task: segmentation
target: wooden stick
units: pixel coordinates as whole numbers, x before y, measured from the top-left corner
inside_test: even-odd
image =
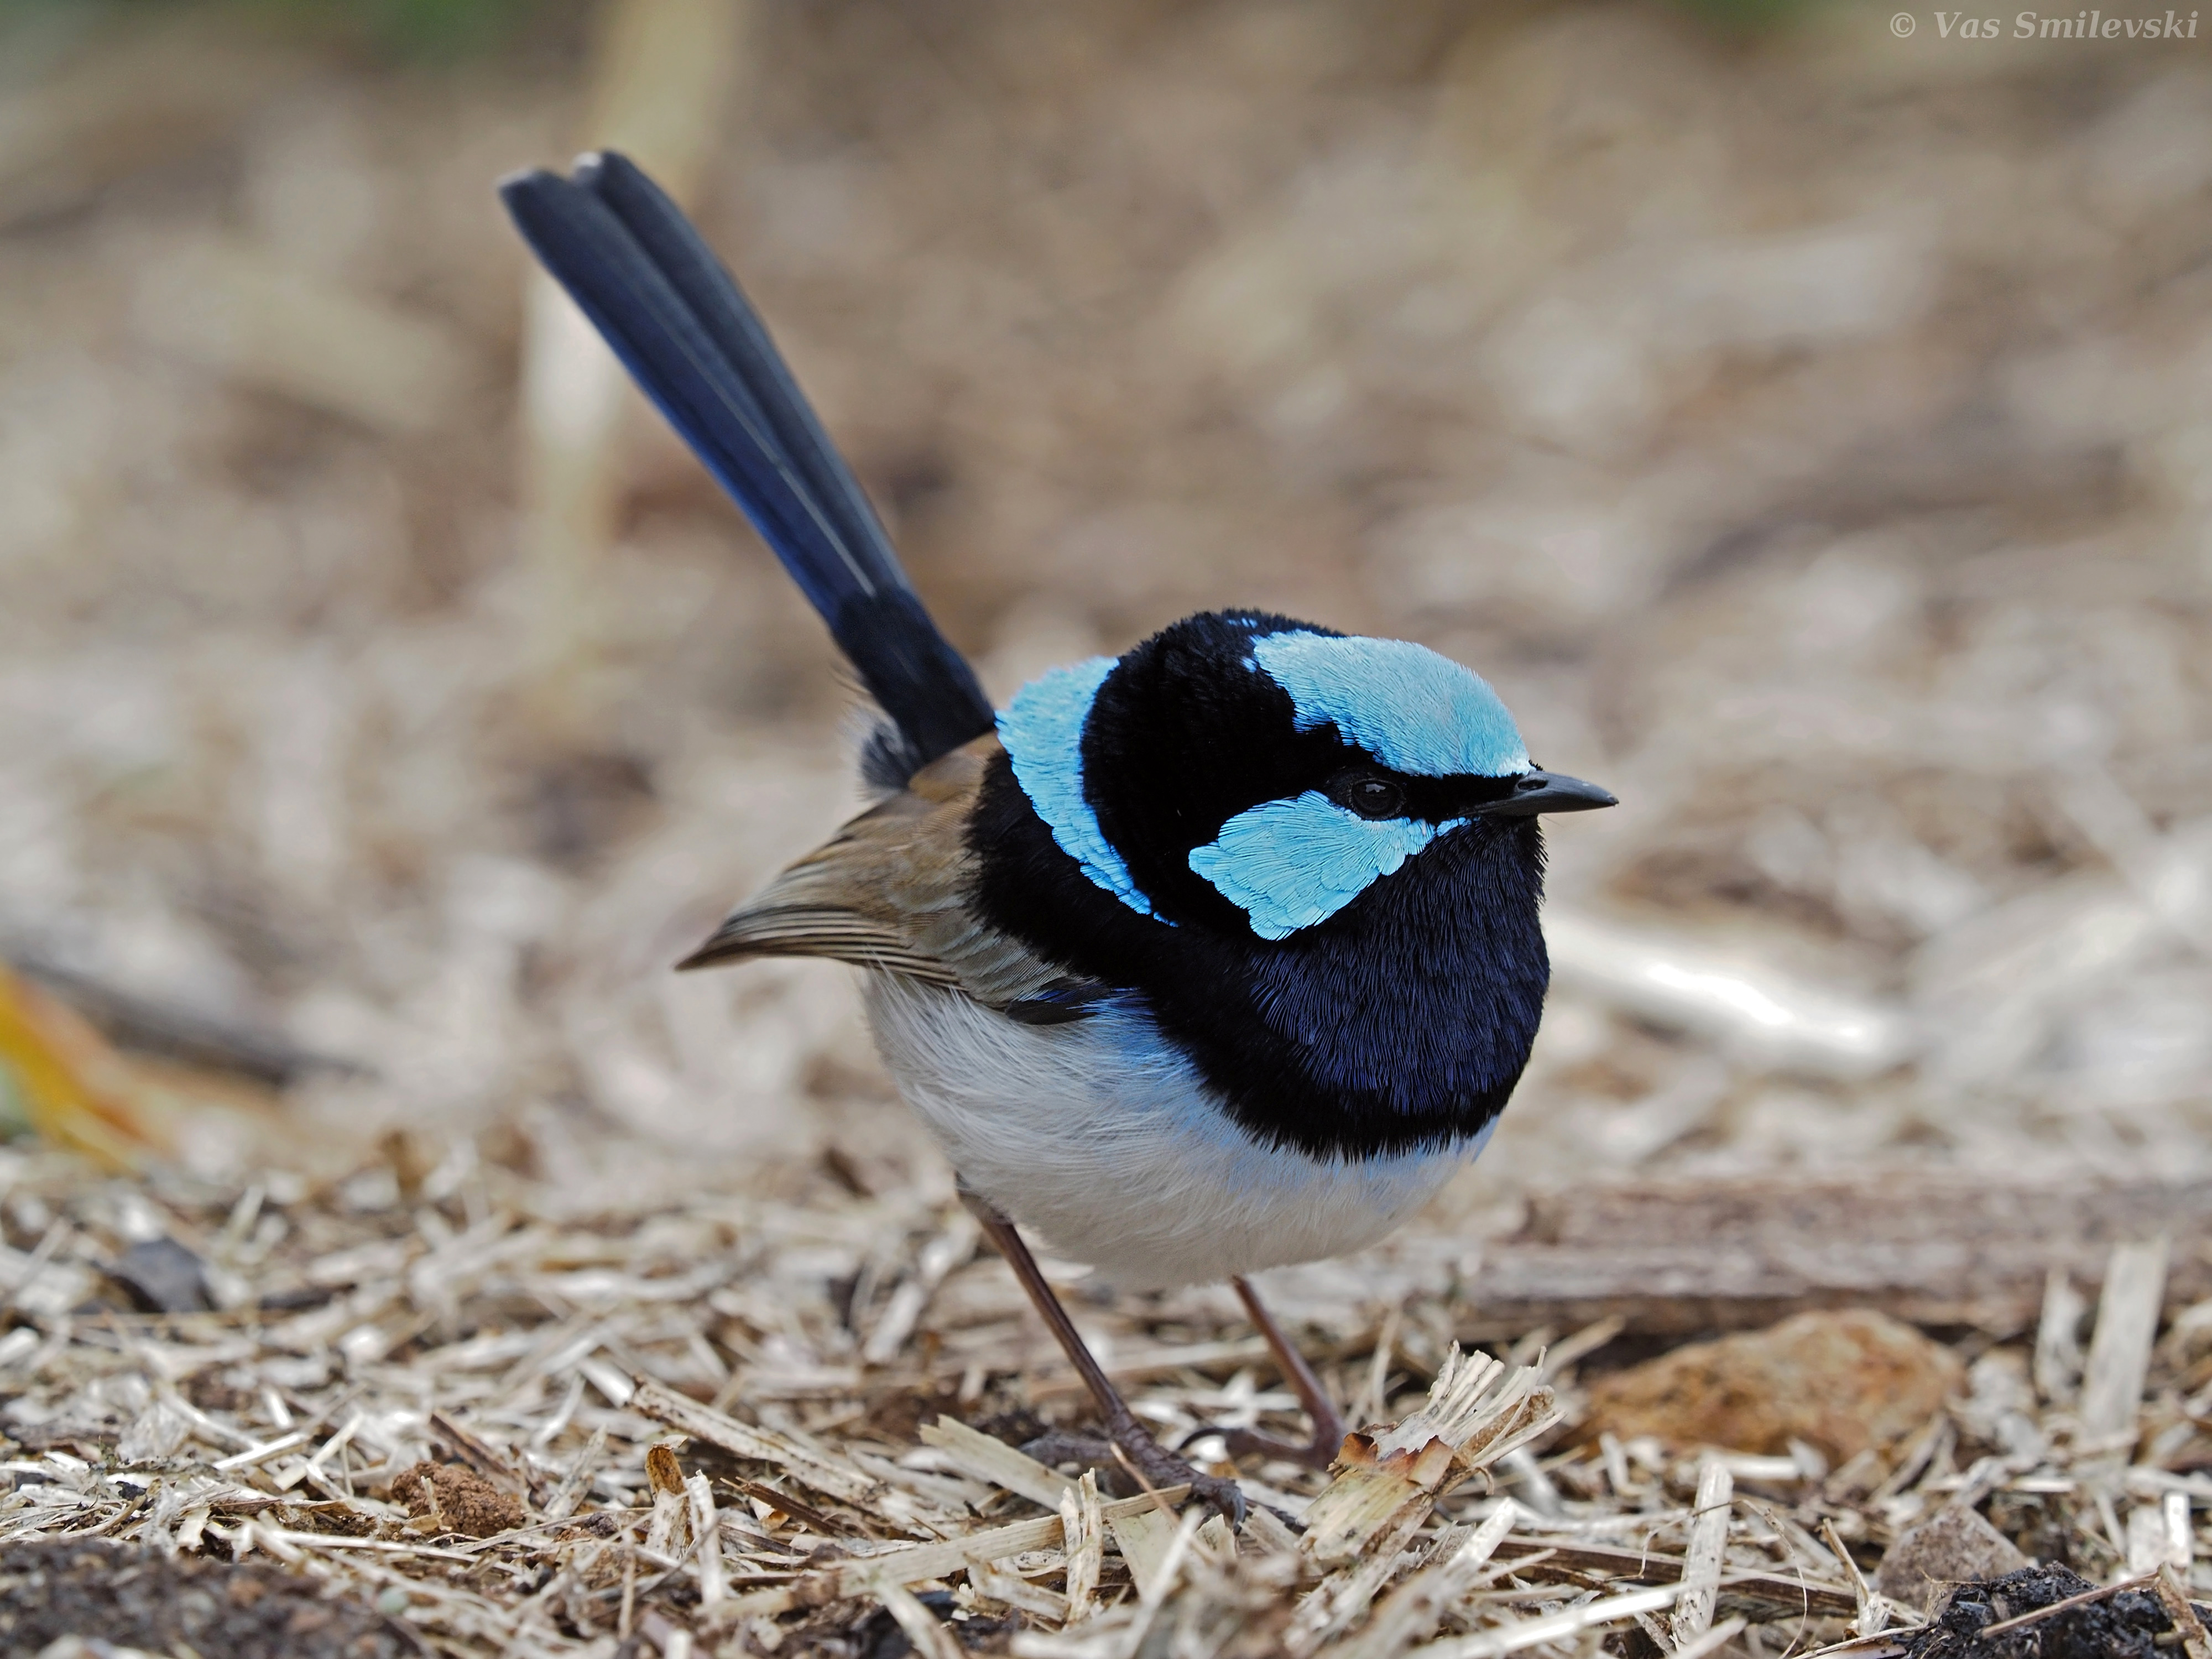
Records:
[[[1884,1173],[1806,1182],[1771,1177],[1720,1183],[1644,1182],[1581,1188],[1534,1200],[1518,1231],[1486,1244],[1470,1285],[1474,1304],[1462,1338],[1516,1337],[1543,1325],[1572,1330],[1614,1316],[1630,1334],[1677,1334],[1756,1328],[1810,1308],[1873,1307],[1912,1322],[2022,1331],[2034,1327],[2054,1269],[2081,1285],[2101,1282],[2112,1260],[2112,1240],[2166,1236],[2172,1246],[2164,1294],[2168,1307],[2212,1297],[2212,1182],[2020,1186]]]

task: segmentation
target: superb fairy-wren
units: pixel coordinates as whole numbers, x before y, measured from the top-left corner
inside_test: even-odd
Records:
[[[883,711],[860,766],[877,803],[737,910],[684,967],[764,955],[823,956],[861,966],[875,1041],[902,1091],[951,1158],[965,1194],[1097,1398],[1112,1445],[1149,1480],[1188,1481],[1208,1501],[1242,1512],[1234,1483],[1194,1471],[1139,1426],[1035,1267],[1016,1223],[1131,1288],[1231,1279],[1307,1407],[1315,1440],[1302,1448],[1232,1434],[1229,1447],[1328,1462],[1342,1436],[1336,1409],[1252,1291],[1247,1274],[1359,1249],[1393,1231],[1484,1146],[1529,1055],[1549,975],[1538,916],[1543,863],[1538,814],[1611,805],[1606,791],[1534,767],[1504,703],[1475,673],[1417,644],[1350,635],[1254,610],[1188,617],[1126,652],[1050,672],[994,714],[971,671],[922,609],[875,515],[738,288],[678,210],[629,161],[588,155],[568,178],[532,171],[501,186],[519,229],[785,563]]]

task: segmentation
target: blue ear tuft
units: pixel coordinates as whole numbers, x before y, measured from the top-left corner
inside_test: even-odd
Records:
[[[1101,684],[1115,666],[1115,659],[1100,657],[1053,670],[1022,688],[997,719],[997,728],[1018,784],[1061,849],[1077,862],[1089,879],[1141,915],[1152,915],[1152,906],[1105,835],[1085,794],[1081,742],[1085,725]]]
[[[1504,776],[1531,769],[1527,749],[1510,714],[1486,682],[1458,663],[1411,642],[1358,636],[1328,636],[1298,629],[1261,637],[1253,646],[1254,661],[1292,697],[1295,723],[1302,732],[1333,723],[1344,738],[1394,770],[1425,777],[1463,775]]]
[[[1328,918],[1463,820],[1432,824],[1420,820],[1364,818],[1311,790],[1294,799],[1266,802],[1227,821],[1214,842],[1192,850],[1189,866],[1247,914],[1254,933],[1277,941]]]

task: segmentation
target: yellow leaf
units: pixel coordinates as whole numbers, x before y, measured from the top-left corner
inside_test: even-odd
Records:
[[[0,1064],[8,1069],[33,1129],[52,1144],[73,1147],[117,1170],[136,1169],[157,1141],[137,1103],[137,1085],[130,1066],[82,1017],[0,964]]]

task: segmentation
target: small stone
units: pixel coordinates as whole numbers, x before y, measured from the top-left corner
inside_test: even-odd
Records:
[[[108,1273],[125,1290],[140,1311],[176,1313],[205,1310],[210,1307],[200,1257],[172,1238],[161,1237],[131,1243]]]
[[[1963,1369],[1955,1354],[1909,1327],[1870,1310],[1800,1314],[1763,1331],[1693,1344],[1591,1383],[1584,1435],[1592,1441],[1608,1431],[1625,1441],[1648,1435],[1674,1446],[1709,1446],[1749,1453],[1787,1455],[1794,1439],[1815,1449],[1833,1466],[1869,1448],[1890,1445],[1923,1426],[1962,1382]]]
[[[2028,1558],[1972,1509],[1949,1506],[1901,1534],[1883,1559],[1875,1580],[1881,1595],[1927,1613],[1955,1585],[1993,1580],[2029,1566]]]

